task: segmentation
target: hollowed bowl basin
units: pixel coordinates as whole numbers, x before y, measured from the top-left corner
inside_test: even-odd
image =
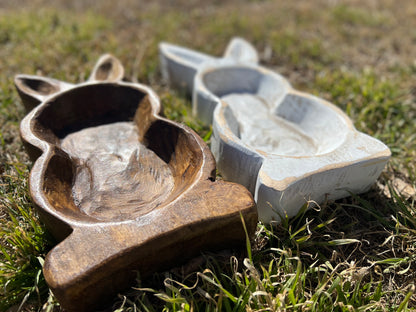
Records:
[[[195,115],[207,124],[212,124],[211,148],[219,170],[224,179],[242,184],[248,188],[255,198],[260,220],[267,223],[294,216],[306,205],[310,207],[314,205],[348,196],[352,193],[361,193],[368,190],[381,173],[391,154],[387,146],[378,140],[356,130],[347,115],[334,105],[318,97],[295,90],[284,77],[258,64],[258,54],[248,42],[235,37],[230,43],[223,57],[218,58],[185,48],[165,43],[160,44],[160,56],[163,75],[174,88],[185,88],[192,94],[193,110]]]
[[[100,60],[89,81],[76,85],[41,77],[21,75],[16,77],[16,86],[26,107],[31,110],[21,123],[21,135],[30,155],[35,162],[30,175],[30,193],[42,219],[55,237],[61,241],[46,257],[44,271],[46,281],[61,304],[67,311],[89,311],[101,303],[106,303],[115,294],[135,281],[138,272],[141,278],[180,263],[204,250],[216,249],[244,244],[246,236],[242,220],[244,220],[249,235],[253,234],[258,218],[252,195],[241,185],[215,180],[215,162],[209,149],[200,137],[188,127],[161,117],[159,100],[151,89],[141,84],[124,82],[113,72],[117,67],[117,61],[108,57]],[[104,72],[106,68],[113,68],[112,74]]]

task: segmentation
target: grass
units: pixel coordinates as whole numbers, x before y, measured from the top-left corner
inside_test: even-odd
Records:
[[[9,3],[0,6],[0,102],[0,198],[0,310],[5,311],[11,307],[25,311],[59,310],[59,305],[49,291],[41,272],[44,256],[56,244],[43,227],[29,198],[27,181],[31,165],[19,139],[18,126],[25,113],[13,85],[13,76],[18,73],[45,75],[75,83],[86,79],[99,55],[106,52],[116,55],[126,67],[126,77],[151,85],[160,96],[167,117],[188,124],[209,142],[210,130],[192,117],[190,99],[168,89],[161,79],[157,54],[157,43],[164,40],[187,46],[215,55],[220,55],[231,36],[239,35],[251,41],[259,51],[262,63],[286,76],[295,87],[322,97],[336,104],[350,116],[359,130],[379,138],[390,147],[394,156],[380,178],[369,192],[324,204],[317,208],[301,211],[298,216],[273,226],[258,224],[257,233],[245,250],[231,250],[202,255],[178,268],[155,274],[152,280],[139,280],[129,293],[120,294],[114,301],[112,311],[296,311],[405,311],[415,309],[416,237],[415,198],[396,187],[398,179],[414,190],[416,182],[416,138],[415,45],[416,13],[411,0],[402,0],[400,7],[387,1],[362,3],[354,1],[331,2],[320,0],[312,2],[232,1],[226,3],[215,1],[203,8],[199,1],[167,3],[138,4],[134,1],[124,0],[116,7],[109,1],[103,1],[93,9],[79,1],[69,4],[62,0],[49,7],[44,1],[24,2],[18,8]]]
[[[13,168],[5,168],[7,172],[14,172],[15,174],[4,174],[2,180],[1,196],[0,203],[2,208],[7,208],[7,215],[2,215],[2,227],[0,231],[2,237],[0,250],[2,255],[1,262],[1,269],[0,282],[2,286],[2,294],[4,297],[0,304],[0,309],[4,310],[11,305],[19,303],[24,304],[30,296],[35,297],[40,301],[47,291],[47,287],[41,272],[43,260],[46,250],[52,247],[43,227],[34,213],[29,200],[26,183],[21,182],[26,181],[27,173],[26,168],[22,165],[13,164]]]

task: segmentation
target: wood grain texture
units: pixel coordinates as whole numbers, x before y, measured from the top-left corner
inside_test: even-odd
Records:
[[[202,251],[245,244],[245,235],[240,216],[245,220],[249,235],[253,235],[257,222],[257,213],[252,195],[241,185],[215,180],[215,161],[207,145],[189,127],[161,118],[159,100],[152,90],[144,85],[121,82],[123,69],[117,59],[107,55],[99,60],[88,82],[74,85],[34,76],[16,76],[16,85],[28,109],[32,109],[21,123],[21,135],[29,153],[35,162],[30,175],[30,192],[43,220],[51,232],[61,243],[51,250],[45,260],[44,271],[45,279],[64,309],[68,311],[90,311],[112,299],[115,294],[133,283],[138,273],[143,277],[178,264]],[[47,94],[43,91],[48,83],[56,88]],[[35,83],[38,78],[42,83]]]

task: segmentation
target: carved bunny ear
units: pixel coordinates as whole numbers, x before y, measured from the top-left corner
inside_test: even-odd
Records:
[[[245,40],[241,38],[235,37],[229,43],[224,54],[224,58],[230,58],[241,62],[258,64],[258,54],[256,50],[250,43]]]
[[[192,94],[194,77],[198,69],[204,62],[213,60],[215,58],[206,54],[198,52],[178,46],[166,43],[159,43],[159,50],[162,74],[163,78],[167,80],[170,85],[184,90]]]
[[[99,59],[95,65],[93,70],[88,80],[91,81],[119,81],[123,79],[124,75],[124,68],[120,61],[115,57],[109,54],[103,54]]]
[[[26,110],[29,111],[42,102],[48,97],[70,87],[72,85],[67,83],[57,80],[49,78],[32,75],[16,75],[14,81],[15,85],[20,97],[21,98]]]

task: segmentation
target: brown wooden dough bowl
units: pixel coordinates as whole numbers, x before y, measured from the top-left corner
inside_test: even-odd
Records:
[[[44,275],[49,286],[63,307],[69,311],[90,311],[133,283],[139,271],[141,278],[180,263],[204,250],[223,248],[246,242],[241,217],[245,220],[249,235],[253,234],[257,221],[257,214],[253,198],[242,185],[215,180],[215,162],[209,148],[197,134],[187,127],[159,116],[160,108],[159,99],[150,88],[140,84],[123,82],[124,69],[117,59],[109,55],[100,57],[88,82],[75,85],[45,77],[22,75],[15,76],[15,85],[27,110],[31,110],[21,123],[21,136],[34,163],[30,176],[30,193],[41,217],[53,235],[61,241],[45,258]]]

